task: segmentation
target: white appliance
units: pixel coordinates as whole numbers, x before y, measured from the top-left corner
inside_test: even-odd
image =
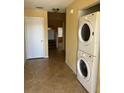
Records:
[[[79,41],[78,50],[82,51],[94,56],[98,55],[99,45],[99,27],[100,21],[99,23],[100,16],[99,18],[100,12],[95,12],[90,14],[89,14],[85,16],[82,16],[79,20],[79,29],[78,33]]]
[[[78,55],[77,66],[77,78],[79,81],[83,86],[89,93],[96,93],[97,81],[98,66],[98,62],[99,64],[98,60],[99,56],[95,57],[84,52],[80,51],[78,51]]]
[[[89,93],[96,93],[97,81],[98,66],[99,62],[99,29],[100,31],[99,27],[100,21],[99,23],[100,18],[100,14],[99,12],[95,12],[90,14],[89,14],[81,17],[79,20],[79,25],[78,38],[79,36],[78,45],[78,49],[77,66],[77,77],[79,81]]]

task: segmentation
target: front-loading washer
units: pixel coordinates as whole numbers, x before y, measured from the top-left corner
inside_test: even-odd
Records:
[[[94,56],[98,55],[99,45],[99,29],[100,31],[99,26],[100,23],[99,22],[100,17],[99,19],[100,12],[96,12],[80,17],[79,21],[79,25],[78,36],[79,37],[78,42],[78,50],[85,52]]]
[[[90,93],[96,93],[97,81],[98,66],[98,60],[99,62],[98,57],[95,57],[91,55],[84,53],[86,52],[78,51],[77,64],[77,78],[84,88]]]

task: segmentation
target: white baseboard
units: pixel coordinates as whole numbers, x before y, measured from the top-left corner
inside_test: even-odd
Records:
[[[25,60],[34,59],[39,59],[42,58],[40,59],[45,58],[49,58],[49,56],[44,56],[44,57],[32,58],[25,58]]]
[[[44,58],[49,58],[49,56],[44,56]]]

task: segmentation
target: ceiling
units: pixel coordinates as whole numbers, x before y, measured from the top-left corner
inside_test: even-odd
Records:
[[[24,4],[26,9],[33,9],[37,7],[43,7],[43,9],[45,9],[49,11],[52,11],[53,8],[59,8],[60,9],[59,12],[65,12],[65,8],[71,3],[75,0],[24,0]]]

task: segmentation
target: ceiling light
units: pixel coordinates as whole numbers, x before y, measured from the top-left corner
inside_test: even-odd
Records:
[[[57,12],[61,9],[57,8],[53,8],[53,10],[52,8],[53,12]]]

